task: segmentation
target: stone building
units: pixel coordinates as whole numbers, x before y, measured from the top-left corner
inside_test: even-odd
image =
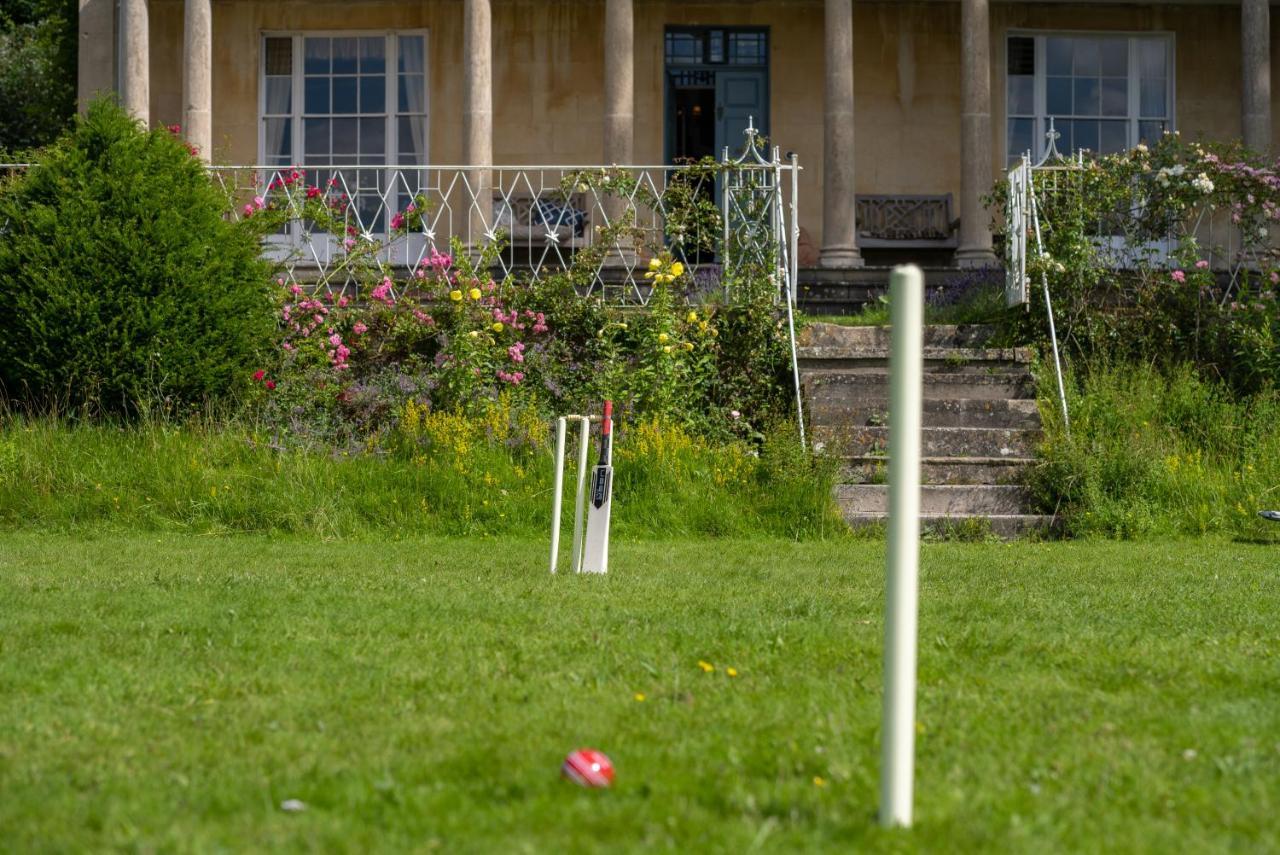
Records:
[[[1273,27],[1267,0],[1206,0],[1058,2],[1054,0],[684,0],[80,0],[80,98],[114,89],[133,113],[153,124],[178,124],[206,157],[226,164],[657,164],[712,152],[738,140],[749,115],[780,148],[797,152],[803,167],[801,224],[812,239],[808,263],[834,269],[862,264],[854,198],[954,199],[958,230],[948,245],[960,265],[992,262],[989,220],[980,198],[1010,161],[1042,140],[1049,116],[1064,135],[1060,147],[1116,151],[1170,129],[1189,137],[1242,138],[1255,149],[1271,149],[1278,120],[1271,108]]]

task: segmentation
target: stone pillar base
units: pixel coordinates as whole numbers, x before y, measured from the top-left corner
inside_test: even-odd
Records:
[[[819,260],[819,267],[826,269],[851,269],[864,267],[865,261],[856,247],[824,247],[821,252]]]
[[[968,269],[993,267],[999,265],[999,260],[991,249],[981,248],[961,248],[955,253],[954,260],[956,267]]]

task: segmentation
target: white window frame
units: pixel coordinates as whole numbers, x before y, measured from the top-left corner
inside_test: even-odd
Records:
[[[1038,160],[1044,150],[1045,134],[1048,129],[1047,92],[1047,56],[1046,39],[1053,37],[1084,38],[1125,38],[1129,39],[1127,72],[1129,113],[1127,117],[1130,145],[1137,144],[1140,118],[1140,77],[1134,41],[1158,39],[1165,41],[1167,60],[1166,93],[1168,131],[1173,132],[1177,127],[1176,104],[1176,72],[1177,62],[1175,33],[1165,30],[1137,31],[1110,30],[1010,29],[1004,35],[1004,56],[1002,80],[1004,96],[1004,120],[1001,146],[1006,164],[1010,163],[1009,140],[1009,122],[1013,117],[1009,102],[1008,44],[1011,38],[1035,38],[1033,161]],[[1096,117],[1100,122],[1107,117]]]
[[[385,121],[387,146],[386,167],[399,167],[399,136],[396,121],[399,101],[398,80],[398,36],[421,36],[423,40],[424,101],[422,106],[425,126],[423,161],[418,167],[430,164],[431,111],[430,106],[430,39],[428,29],[378,29],[374,30],[310,30],[264,31],[260,33],[258,57],[258,97],[256,130],[258,165],[265,165],[267,157],[265,152],[266,64],[266,40],[270,38],[291,38],[293,42],[292,53],[292,108],[290,113],[293,167],[306,165],[302,121],[305,114],[305,38],[382,37],[386,40],[386,70],[387,92]],[[356,119],[362,115],[352,114]]]

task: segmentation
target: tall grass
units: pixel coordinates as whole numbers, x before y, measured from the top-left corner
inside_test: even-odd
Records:
[[[1246,539],[1276,540],[1280,527],[1257,518],[1258,509],[1280,506],[1280,396],[1273,392],[1243,399],[1236,398],[1220,384],[1202,378],[1188,365],[1167,371],[1140,364],[1093,364],[1073,377],[1067,388],[1072,432],[1064,431],[1056,399],[1041,401],[1047,436],[1030,482],[1045,509],[1063,514],[1069,534],[1131,538],[1152,535],[1196,535],[1215,533]],[[1039,384],[1042,390],[1056,389],[1052,381]]]
[[[207,532],[293,532],[325,537],[442,535],[547,535],[550,517],[553,459],[542,424],[519,442],[465,417],[443,415],[415,425],[365,454],[280,450],[251,427],[234,422],[194,421],[179,425],[158,419],[124,427],[9,415],[0,422],[0,526]],[[770,438],[759,455],[744,444],[711,445],[670,427],[643,423],[621,429],[617,443],[614,524],[616,536],[770,536],[796,539],[833,536],[846,530],[830,500],[834,468],[800,455],[793,438]],[[571,508],[573,460],[568,461],[565,508]]]

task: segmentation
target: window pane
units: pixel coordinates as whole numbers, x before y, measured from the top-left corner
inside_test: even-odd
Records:
[[[1034,77],[1028,76],[1009,76],[1008,81],[1009,87],[1007,112],[1011,115],[1030,115],[1034,113]]]
[[[423,75],[400,75],[399,82],[399,92],[398,107],[400,113],[417,113],[425,110],[425,79]]]
[[[357,77],[336,77],[332,79],[333,89],[333,113],[357,113]]]
[[[358,120],[352,118],[332,119],[332,134],[333,140],[332,145],[334,154],[356,154],[358,150]]]
[[[1166,102],[1166,82],[1162,79],[1143,79],[1140,84],[1140,116],[1145,117],[1163,117],[1167,115]]]
[[[1074,75],[1097,76],[1100,70],[1100,44],[1098,40],[1086,38],[1072,39],[1073,63],[1073,71]]]
[[[1071,79],[1064,77],[1049,77],[1046,84],[1046,106],[1049,113],[1058,114],[1070,114],[1072,110],[1072,92]]]
[[[292,38],[267,38],[265,42],[264,73],[268,75],[292,75]]]
[[[333,38],[332,55],[332,74],[354,74],[357,70],[358,38]]]
[[[265,95],[265,113],[271,115],[290,114],[292,110],[292,79],[288,77],[267,77],[265,81],[266,88]]]
[[[1099,142],[1099,122],[1095,120],[1075,120],[1073,124],[1073,150],[1082,148],[1097,153],[1100,149]]]
[[[1165,78],[1167,73],[1166,42],[1162,39],[1139,39],[1137,44],[1139,57],[1139,72],[1141,78]]]
[[[723,30],[714,30],[709,33],[708,50],[708,61],[711,63],[721,63],[725,62],[725,34]]]
[[[1166,123],[1162,121],[1139,121],[1139,135],[1140,141],[1151,143],[1157,142],[1162,136],[1166,127]]]
[[[729,62],[736,64],[764,64],[766,57],[765,37],[763,33],[729,33]]]
[[[1035,58],[1034,53],[1035,39],[1028,37],[1011,37],[1008,41],[1007,74],[1011,76],[1034,75],[1035,71]]]
[[[1130,147],[1128,141],[1128,121],[1104,121],[1100,123],[1100,154],[1113,154],[1125,151]]]
[[[424,73],[424,41],[422,36],[401,36],[398,41],[399,51],[398,69],[400,72],[419,73]]]
[[[1046,72],[1050,75],[1068,75],[1072,73],[1072,48],[1070,39],[1059,37],[1046,38]]]
[[[1100,111],[1099,80],[1092,78],[1076,78],[1073,83],[1074,94],[1073,111],[1075,115],[1090,116],[1098,115]]]
[[[1101,74],[1105,76],[1128,77],[1128,39],[1109,38],[1101,41]]]
[[[700,63],[703,57],[702,40],[700,34],[681,32],[668,32],[665,39],[666,53],[666,61],[670,64],[685,64]]]
[[[426,121],[424,116],[405,116],[397,119],[398,125],[398,144],[399,162],[405,164],[424,164],[426,147]]]
[[[1068,154],[1074,151],[1073,124],[1072,120],[1057,117],[1054,121],[1054,127],[1058,134],[1055,144],[1058,151],[1064,154]],[[1041,143],[1042,146],[1047,145],[1047,139]]]
[[[275,164],[278,159],[292,160],[291,118],[269,118],[264,120],[264,151],[269,163]]]
[[[330,70],[330,40],[326,38],[306,38],[305,43],[305,74],[327,74]]]
[[[305,158],[309,161],[313,159],[322,160],[327,157],[329,150],[329,119],[304,119],[304,148]]]
[[[360,38],[359,43],[359,70],[361,74],[385,74],[386,66],[386,61],[385,57],[386,45],[385,39],[380,37]]]
[[[362,156],[376,155],[381,156],[385,154],[386,148],[386,120],[382,118],[362,118],[360,122],[360,130],[359,150]]]
[[[1106,78],[1102,79],[1101,110],[1103,115],[1124,117],[1128,115],[1128,79],[1122,78]]]
[[[385,94],[386,84],[385,77],[380,76],[376,77],[360,77],[360,113],[380,113],[385,112],[386,104]]]
[[[1034,125],[1034,119],[1009,119],[1008,124],[1008,157],[1010,162],[1016,161],[1023,153],[1032,150],[1032,140]],[[1033,158],[1038,158],[1039,152],[1032,151]]]
[[[310,114],[326,114],[330,112],[330,82],[328,78],[320,77],[308,77],[305,81],[305,113]]]

